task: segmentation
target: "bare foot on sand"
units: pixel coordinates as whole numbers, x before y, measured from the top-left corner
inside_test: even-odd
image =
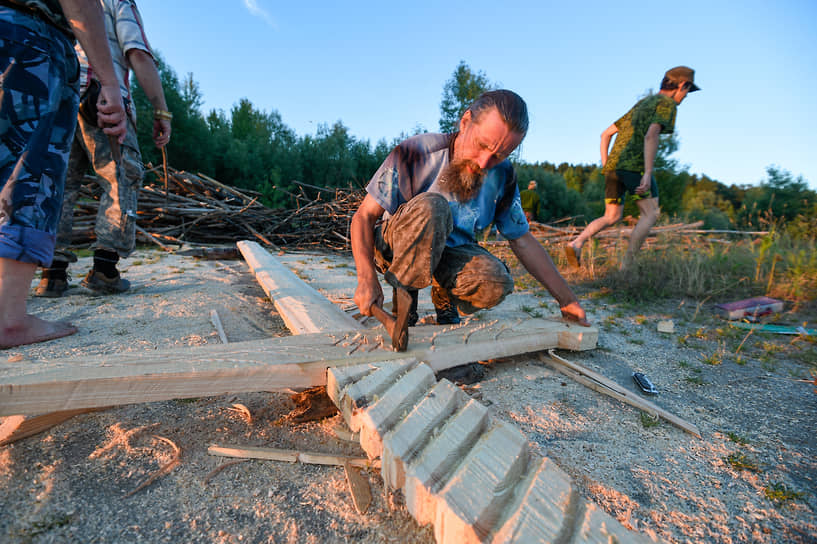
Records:
[[[46,321],[34,316],[26,314],[25,318],[21,324],[7,327],[0,327],[0,349],[6,349],[18,346],[51,340],[75,334],[78,330],[76,327],[69,323],[58,321],[56,322]]]

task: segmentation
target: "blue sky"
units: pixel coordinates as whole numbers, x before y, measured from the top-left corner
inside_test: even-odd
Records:
[[[681,147],[674,157],[692,173],[707,175],[726,184],[755,184],[766,178],[766,167],[773,164],[804,178],[817,190],[817,6],[815,0],[642,2],[493,1],[331,2],[276,2],[269,0],[140,0],[139,5],[150,41],[181,78],[191,72],[204,97],[204,113],[216,108],[227,112],[243,97],[263,111],[278,110],[284,122],[300,135],[315,134],[319,124],[343,123],[355,137],[375,143],[381,139],[391,140],[418,127],[437,131],[442,90],[460,60],[502,86],[518,92],[528,103],[532,123],[520,157],[527,162],[598,163],[600,133],[649,89],[657,90],[664,71],[681,63],[694,68],[701,91],[690,95],[679,108],[676,127]]]

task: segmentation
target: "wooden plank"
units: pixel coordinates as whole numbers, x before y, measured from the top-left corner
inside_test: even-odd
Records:
[[[529,462],[529,452],[526,436],[519,430],[506,422],[498,422],[495,426],[483,434],[440,493],[434,524],[435,537],[438,544],[462,544],[483,542],[499,519],[503,507],[509,500],[515,486],[519,481]]]
[[[462,326],[425,326],[412,328],[408,350],[400,353],[378,347],[378,338],[382,336],[382,328],[359,331],[324,332],[246,342],[128,353],[28,362],[24,365],[0,363],[0,416],[24,414],[42,414],[46,412],[246,392],[269,391],[326,385],[326,368],[405,358],[415,358],[428,364],[436,371],[470,362],[505,357],[562,346],[568,331],[573,335],[569,343],[582,349],[594,348],[599,330],[550,319],[528,319],[512,326],[475,322]]]
[[[381,470],[385,485],[393,489],[402,488],[405,482],[405,464],[412,460],[425,443],[430,439],[434,430],[452,415],[458,407],[463,406],[469,398],[462,390],[443,378],[431,390],[387,436],[384,440]]]
[[[699,438],[703,438],[696,426],[642,398],[609,379],[587,368],[562,358],[549,349],[550,361],[540,354],[540,360],[583,385],[596,391],[614,398],[648,413],[654,417],[660,417]]]
[[[536,542],[556,542],[560,540],[565,520],[570,518],[573,510],[580,499],[579,495],[572,487],[569,476],[548,458],[543,458],[532,464],[533,470],[525,477],[520,485],[520,491],[509,506],[507,516],[497,524],[497,528],[490,539],[491,544],[500,544]]]
[[[349,330],[358,330],[364,327],[317,291],[303,281],[255,242],[247,241],[239,241],[237,246],[255,275],[257,280],[274,304],[277,310],[292,333],[296,335],[326,331]]]
[[[370,406],[360,410],[360,444],[371,460],[381,456],[383,435],[395,425],[402,414],[411,409],[434,385],[436,381],[432,370],[426,364],[420,364],[410,370],[385,391],[381,397]]]
[[[438,498],[436,494],[446,482],[449,474],[476,442],[488,422],[488,413],[487,408],[475,400],[471,399],[445,423],[436,435],[432,437],[421,453],[407,465],[404,492],[407,508],[420,525],[425,525],[434,521]]]

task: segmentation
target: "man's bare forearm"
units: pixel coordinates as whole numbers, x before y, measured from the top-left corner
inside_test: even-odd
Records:
[[[86,54],[100,82],[104,85],[118,85],[108,44],[100,3],[95,0],[59,0],[60,4],[73,32]]]
[[[517,239],[509,241],[512,250],[528,272],[546,288],[562,307],[578,300],[567,283],[558,271],[549,254],[535,238],[529,232]]]
[[[127,52],[128,61],[139,83],[154,109],[166,111],[168,109],[159,74],[153,57],[145,51],[140,49],[132,49]]]

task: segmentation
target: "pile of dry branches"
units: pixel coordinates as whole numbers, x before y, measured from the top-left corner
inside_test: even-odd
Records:
[[[154,178],[155,182],[144,185],[140,192],[137,223],[137,237],[168,248],[173,245],[192,244],[216,245],[229,244],[245,239],[255,240],[264,245],[274,248],[281,246],[300,249],[319,248],[339,250],[349,250],[349,225],[353,214],[366,194],[359,189],[326,189],[298,183],[300,194],[284,191],[296,204],[295,209],[271,209],[259,203],[260,193],[231,187],[202,174],[194,174],[169,168],[166,186],[164,174],[159,167],[148,171],[146,179]],[[89,245],[95,240],[93,227],[98,207],[98,187],[93,176],[87,176],[74,211],[73,245],[80,247]],[[314,199],[307,196],[304,186],[317,195]]]
[[[328,189],[297,182],[299,194],[276,188],[295,202],[295,208],[281,209],[268,208],[259,202],[260,193],[228,186],[203,174],[194,174],[169,168],[166,180],[161,167],[149,169],[145,178],[155,180],[142,187],[138,205],[137,236],[144,241],[149,241],[168,249],[175,245],[227,245],[243,239],[250,239],[272,248],[350,250],[349,228],[352,216],[366,193],[359,189]],[[86,247],[94,241],[94,224],[99,204],[99,189],[93,176],[86,176],[74,214],[73,246]],[[572,222],[572,217],[550,224],[531,223],[531,232],[546,245],[563,243],[578,236],[581,226],[555,226],[559,223]],[[700,231],[701,221],[687,224],[681,223],[652,228],[651,233],[702,234],[733,233],[737,231]],[[603,245],[615,243],[623,237],[629,237],[632,227],[623,226],[606,230],[596,235]],[[305,189],[317,196],[310,197]]]

